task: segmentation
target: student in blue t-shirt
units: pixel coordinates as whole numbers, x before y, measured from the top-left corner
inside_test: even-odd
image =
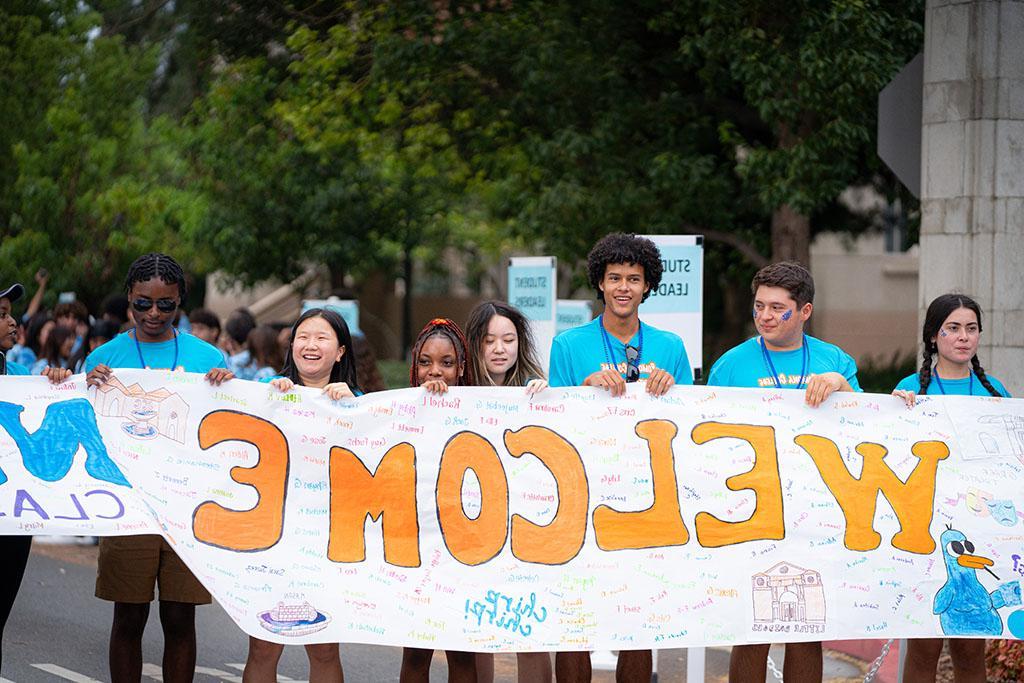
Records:
[[[628,383],[644,380],[647,393],[662,396],[675,384],[693,384],[692,371],[683,342],[676,334],[655,328],[640,321],[638,310],[640,305],[660,283],[663,270],[660,252],[651,240],[631,234],[611,233],[597,242],[588,256],[588,274],[591,285],[605,307],[602,315],[588,324],[563,332],[553,340],[550,362],[549,381],[552,387],[593,386],[609,390],[612,396],[622,396]],[[623,651],[619,653],[616,680],[647,681],[651,680],[653,664],[651,650]],[[591,676],[590,652],[559,652],[556,656],[556,673],[559,681],[589,681]]]
[[[675,384],[693,384],[692,371],[684,344],[677,335],[640,322],[638,308],[660,282],[663,271],[660,253],[652,241],[640,236],[612,233],[597,242],[588,257],[588,274],[591,285],[605,307],[603,314],[589,323],[563,332],[554,339],[551,352],[549,382],[554,387],[577,386],[601,386],[617,396],[624,392],[626,383],[644,379],[648,393],[660,396]]]
[[[797,262],[780,262],[763,267],[753,278],[751,289],[754,296],[753,319],[758,336],[744,342],[723,354],[713,366],[708,377],[708,386],[721,386],[804,390],[805,402],[812,407],[818,406],[835,391],[860,391],[855,361],[839,347],[805,334],[804,327],[813,312],[814,283],[810,272]],[[786,681],[821,683],[822,675],[822,647],[820,642],[787,643],[783,676]],[[729,681],[765,681],[769,644],[735,645],[731,652]]]
[[[928,307],[922,331],[923,352],[920,372],[907,376],[898,383],[893,394],[905,400],[909,408],[915,407],[917,395],[1009,396],[1007,390],[997,379],[986,374],[977,356],[983,319],[979,305],[969,297],[958,294],[945,294],[932,301]],[[938,658],[944,645],[942,638],[908,640],[904,677],[906,681],[935,681]],[[980,681],[986,679],[984,639],[948,639],[949,650],[958,679],[963,675]]]
[[[28,535],[2,535],[0,539],[0,587],[0,670],[2,670],[2,642],[3,632],[18,592],[28,560],[33,536]],[[15,344],[17,338],[18,324],[12,313],[12,307],[24,294],[23,285],[15,283],[0,291],[0,376],[11,375],[26,376],[30,374],[28,368],[7,358],[7,355]],[[48,367],[41,373],[55,383],[61,382],[71,374],[70,370],[57,367]]]
[[[165,637],[163,676],[165,681],[192,681],[196,658],[195,605],[211,603],[210,595],[160,535],[105,537],[100,543],[96,592],[98,598],[115,602],[109,649],[110,681],[140,681],[142,666],[142,639],[154,593],[154,586],[159,583],[160,617]],[[160,369],[204,373],[209,384],[218,385],[232,378],[218,349],[189,334],[180,332],[172,324],[187,290],[183,269],[172,257],[152,252],[136,259],[130,267],[125,285],[130,304],[134,327],[91,352],[86,359],[87,385],[98,388],[114,377],[116,368]]]

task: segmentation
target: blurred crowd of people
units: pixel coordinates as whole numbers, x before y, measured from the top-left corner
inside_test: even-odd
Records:
[[[7,355],[8,359],[29,368],[32,374],[43,374],[48,367],[68,368],[75,373],[84,371],[85,358],[92,351],[133,326],[128,298],[125,294],[112,294],[103,300],[98,310],[91,311],[83,301],[63,297],[50,311],[43,307],[49,275],[44,268],[35,274],[36,290],[18,324],[17,343]],[[207,308],[195,308],[187,312],[179,307],[174,326],[218,347],[224,355],[227,366],[237,378],[257,381],[281,375],[289,343],[289,334],[294,321],[278,321],[271,323],[258,323],[255,316],[246,308],[239,308],[231,312],[223,322],[217,314]],[[385,386],[373,352],[363,335],[353,335],[353,342],[361,388],[366,392],[385,390]]]

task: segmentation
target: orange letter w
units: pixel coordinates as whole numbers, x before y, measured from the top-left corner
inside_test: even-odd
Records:
[[[946,444],[936,441],[916,442],[910,451],[920,460],[904,484],[884,462],[887,451],[881,444],[860,443],[855,450],[864,458],[860,478],[853,477],[844,463],[838,447],[831,440],[815,435],[799,435],[795,440],[812,458],[826,485],[841,507],[846,520],[845,544],[848,549],[859,551],[873,550],[879,546],[881,537],[873,528],[878,493],[882,493],[895,511],[901,530],[892,539],[892,546],[912,553],[929,554],[935,549],[935,543],[929,531],[934,509],[934,497],[938,462],[948,457],[950,452]]]

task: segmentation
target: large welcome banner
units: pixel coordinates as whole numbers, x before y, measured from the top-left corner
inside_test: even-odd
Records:
[[[549,389],[529,401],[521,388],[455,389],[440,398],[412,388],[335,402],[305,387],[281,394],[268,385],[235,380],[213,389],[197,374],[118,370],[114,382],[87,393],[82,376],[55,387],[40,378],[0,379],[0,534],[163,534],[244,632],[281,643],[354,642],[492,651],[653,648],[869,637],[974,636],[1024,637],[1020,587],[1024,562],[1024,400],[926,397],[912,410],[890,396],[838,393],[817,410],[804,407],[801,393],[680,386],[656,400],[636,386],[616,400],[597,389]]]

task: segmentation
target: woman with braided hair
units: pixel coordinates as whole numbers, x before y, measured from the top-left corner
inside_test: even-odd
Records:
[[[164,633],[163,680],[169,683],[192,681],[195,674],[196,653],[195,606],[211,603],[211,596],[160,535],[109,536],[101,540],[99,550],[96,596],[114,603],[109,649],[110,680],[114,683],[136,683],[142,679],[142,642],[155,586],[159,585],[159,614]],[[86,383],[97,389],[111,381],[119,368],[154,369],[203,373],[210,385],[218,385],[233,378],[219,349],[196,337],[176,329],[173,323],[187,291],[184,273],[180,265],[168,254],[150,253],[137,258],[130,267],[125,284],[133,327],[92,351],[85,359]]]
[[[914,407],[917,395],[1010,396],[998,379],[986,374],[977,356],[982,326],[981,308],[972,298],[959,294],[945,294],[932,301],[927,310],[922,332],[923,350],[921,367],[918,373],[910,375],[899,382],[893,393],[904,400],[910,408]],[[986,681],[985,639],[948,639],[956,682]],[[903,680],[910,683],[935,681],[937,664],[943,645],[942,638],[909,639]]]
[[[445,394],[450,386],[460,386],[473,385],[473,369],[468,357],[468,347],[464,334],[455,322],[446,318],[435,318],[428,323],[419,334],[413,346],[410,373],[410,386],[421,387],[434,394]],[[399,683],[427,683],[433,653],[432,649],[404,647]],[[477,667],[474,653],[448,650],[446,654],[448,666],[448,682],[453,683],[477,683]]]
[[[435,318],[428,323],[419,334],[412,348],[412,363],[410,369],[410,386],[415,387],[422,386],[430,393],[444,394],[450,386],[475,386],[475,374],[468,357],[468,344],[460,327],[449,318]]]
[[[944,294],[932,301],[927,310],[922,333],[923,348],[921,368],[918,373],[910,375],[899,382],[893,393],[906,401],[909,407],[913,407],[917,395],[956,395],[1009,397],[1008,392],[998,380],[987,375],[976,355],[982,329],[980,306],[972,299],[960,294]]]

